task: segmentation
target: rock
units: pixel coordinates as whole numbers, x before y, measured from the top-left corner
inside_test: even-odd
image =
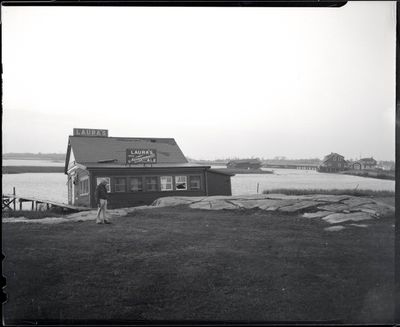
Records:
[[[374,201],[368,198],[352,197],[348,199],[343,201],[343,203],[348,205],[350,207],[354,207],[359,206],[363,204],[372,203],[374,203]]]
[[[199,201],[201,202],[196,202],[189,205],[190,208],[197,209],[216,210],[211,208],[211,202],[209,201]]]
[[[309,199],[313,197],[313,195],[294,195],[276,194],[266,194],[267,197],[266,198],[274,200],[304,200]]]
[[[319,204],[319,202],[315,201],[301,201],[301,202],[293,204],[288,206],[281,207],[280,206],[279,211],[286,212],[294,212],[307,208],[313,207]]]
[[[313,196],[313,200],[319,201],[326,202],[336,203],[350,198],[350,196],[346,195],[324,195],[318,194]]]
[[[247,200],[243,199],[239,199],[231,201],[230,202],[238,207],[246,209],[249,209],[258,208],[264,204],[269,202],[271,200],[266,199],[262,199],[258,200],[251,199]]]
[[[382,203],[378,202],[374,202],[374,203],[363,204],[355,208],[354,209],[366,211],[366,210],[371,211],[375,211],[375,213],[377,216],[381,216],[393,214],[395,212],[395,208],[392,206]]]
[[[359,221],[371,219],[373,218],[371,215],[363,212],[357,212],[348,214],[342,213],[337,213],[331,214],[321,219],[331,224],[342,223],[342,222],[351,221]]]
[[[170,206],[174,206],[188,204],[198,201],[200,201],[206,197],[163,197],[154,201],[151,205],[152,206],[161,207]]]
[[[336,225],[338,226],[333,226],[324,228],[325,231],[331,231],[329,232],[339,231],[345,229],[345,227],[340,225]]]
[[[358,227],[365,228],[369,226],[370,225],[364,224],[356,224],[352,223],[354,224],[350,224],[348,225]]]
[[[345,204],[336,203],[334,204],[330,204],[322,206],[318,206],[317,208],[321,210],[324,210],[334,212],[349,211],[349,206]]]
[[[258,206],[260,209],[268,211],[275,211],[279,209],[280,207],[293,204],[295,203],[295,201],[287,200],[280,200],[266,199]]]
[[[318,212],[308,213],[304,213],[302,216],[302,217],[307,218],[321,218],[331,214],[333,213],[326,211],[316,211]]]

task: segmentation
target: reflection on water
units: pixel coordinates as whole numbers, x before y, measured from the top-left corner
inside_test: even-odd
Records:
[[[283,188],[308,188],[329,189],[333,188],[344,189],[352,189],[356,188],[361,189],[384,190],[394,191],[395,187],[395,182],[390,180],[384,180],[336,174],[319,173],[315,171],[284,169],[274,169],[274,174],[243,174],[232,177],[231,182],[233,195],[248,194],[257,194],[257,185],[259,182],[259,193],[266,189]],[[3,175],[3,193],[12,193],[13,186],[16,187],[16,191],[17,195],[30,196],[67,203],[67,175],[60,173],[26,173],[24,174],[9,174]]]

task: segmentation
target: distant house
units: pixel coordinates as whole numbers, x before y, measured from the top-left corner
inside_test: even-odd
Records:
[[[335,172],[342,171],[346,169],[347,163],[342,155],[335,153],[332,152],[324,157],[323,162],[319,165],[318,170],[318,171],[323,172]]]
[[[351,168],[355,170],[374,169],[375,169],[377,165],[377,161],[371,157],[372,158],[363,158],[353,163],[352,167]]]
[[[247,169],[260,169],[262,165],[262,162],[258,159],[241,159],[239,160],[232,160],[227,163],[227,168]]]

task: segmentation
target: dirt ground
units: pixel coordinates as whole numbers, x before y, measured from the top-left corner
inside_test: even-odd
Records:
[[[129,323],[137,321],[204,321],[279,322],[358,323],[391,323],[393,319],[394,257],[394,216],[368,221],[368,228],[354,227],[335,232],[323,231],[329,224],[319,219],[309,219],[293,214],[257,210],[211,211],[174,207],[139,211],[134,216],[114,218],[111,225],[97,225],[92,221],[64,223],[55,225],[33,224],[3,224],[3,252],[6,256],[3,266],[3,273],[7,279],[8,302],[4,307],[5,323],[22,323],[43,322],[86,323],[90,322]]]

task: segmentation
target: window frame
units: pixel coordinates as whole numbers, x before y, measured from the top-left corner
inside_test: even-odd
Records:
[[[149,176],[144,176],[144,182],[145,180],[144,186],[145,192],[155,192],[159,191],[160,187],[158,186],[160,185],[159,180],[159,176],[155,175],[147,175]],[[156,182],[156,186],[154,190],[149,190],[148,187],[147,179],[151,179],[149,178],[154,178]]]
[[[145,192],[144,189],[143,176],[128,176],[129,183],[128,187],[127,192],[132,193],[136,193],[143,192],[141,193]],[[141,182],[140,183],[141,189],[139,190],[132,190],[131,187],[131,181],[132,179],[136,179]]]
[[[188,189],[190,191],[200,191],[202,188],[202,180],[201,175],[189,175],[188,178],[189,176]],[[199,183],[199,187],[194,189],[192,187],[191,182],[193,178],[198,178]]]
[[[188,176],[186,175],[176,175],[174,176],[175,178],[174,177],[175,190],[178,191],[187,191],[188,189]],[[178,183],[178,178],[181,178],[179,177],[183,177],[185,178],[185,182],[184,182],[186,186],[185,187],[184,189],[179,189],[178,190],[177,185],[179,182]],[[181,181],[180,183],[182,183]]]
[[[127,177],[125,176],[117,176],[113,177],[113,192],[116,193],[126,193],[127,191]],[[117,190],[117,186],[123,185],[121,184],[116,182],[119,180],[123,180],[125,181],[124,186],[124,190]]]
[[[89,176],[83,176],[79,181],[79,196],[82,196],[89,195]],[[85,190],[85,187],[83,186],[86,186],[86,191],[88,192],[82,192],[82,190]]]
[[[159,176],[160,181],[159,186],[160,184],[160,191],[163,192],[174,191],[174,180],[173,175],[162,175],[164,176]],[[170,185],[171,188],[169,189],[170,188],[163,189],[163,184],[162,180],[163,178],[167,179],[170,178],[170,182],[167,181],[165,184],[166,185]]]

